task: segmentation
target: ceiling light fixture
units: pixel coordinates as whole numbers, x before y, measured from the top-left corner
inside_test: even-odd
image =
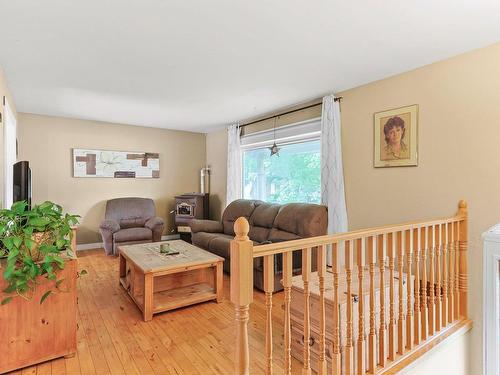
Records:
[[[277,155],[279,158],[279,152],[280,148],[277,146],[276,141],[276,125],[277,117],[274,118],[273,136],[274,142],[272,146],[268,148],[270,151],[270,156]]]

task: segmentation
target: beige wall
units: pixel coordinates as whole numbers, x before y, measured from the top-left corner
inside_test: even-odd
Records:
[[[458,199],[464,198],[468,201],[470,217],[469,234],[470,314],[475,324],[470,336],[471,373],[480,374],[482,358],[482,252],[481,233],[500,220],[500,177],[497,172],[500,168],[500,43],[492,46],[361,87],[341,93],[344,98],[342,105],[342,137],[346,194],[350,229],[399,222],[416,218],[428,218],[455,213]],[[419,167],[373,169],[373,113],[410,104],[419,104]]]
[[[470,374],[480,374],[482,363],[482,252],[481,233],[500,220],[500,109],[500,43],[341,93],[344,98],[341,105],[343,155],[346,193],[350,230],[417,219],[431,218],[455,213],[459,199],[466,199],[469,204],[470,221],[469,230],[470,247],[469,266],[470,314],[474,321],[474,327],[470,335]],[[410,104],[419,104],[419,167],[373,168],[373,113]],[[216,146],[225,141],[224,133],[207,134],[207,150],[211,147],[213,151],[207,161],[216,171],[224,166],[226,149]],[[221,184],[215,193],[225,197],[225,186]]]
[[[464,375],[481,374],[469,372],[470,364],[470,359],[468,355],[470,348],[470,331],[465,334],[457,337],[452,337],[443,342],[420,358],[409,367],[399,373],[399,375],[444,375]]]
[[[173,207],[173,198],[176,194],[195,191],[199,191],[199,170],[205,163],[205,134],[96,122],[18,113],[18,132],[20,151],[19,160],[29,160],[32,171],[33,187],[33,198],[35,202],[49,200],[59,203],[69,212],[81,215],[81,228],[78,233],[78,243],[93,243],[102,241],[98,232],[98,226],[104,215],[105,201],[112,198],[132,196],[147,197],[154,199],[156,203],[157,214],[167,221],[169,230],[173,227],[170,212]],[[160,156],[160,179],[72,178],[72,148],[82,148],[133,151],[143,151],[158,152]]]
[[[16,108],[11,93],[9,89],[5,75],[0,66],[0,112],[2,120],[0,124],[0,207],[4,208],[3,207],[3,201],[4,195],[3,191],[4,185],[4,161],[3,138],[3,128],[4,114],[3,97],[6,96],[13,112],[17,116]]]

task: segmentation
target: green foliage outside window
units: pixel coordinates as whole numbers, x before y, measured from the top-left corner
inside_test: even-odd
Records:
[[[271,156],[267,148],[248,150],[243,153],[243,198],[259,199],[269,202],[284,204],[293,202],[320,203],[321,195],[320,178],[321,180],[320,163],[320,144],[318,140],[280,146],[279,156]]]

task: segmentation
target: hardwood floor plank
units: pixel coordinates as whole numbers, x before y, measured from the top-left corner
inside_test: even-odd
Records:
[[[37,366],[30,366],[23,369],[22,368],[21,375],[36,375],[37,373]]]
[[[36,366],[36,374],[39,375],[51,375],[52,371],[52,366],[50,362],[45,362]]]
[[[207,302],[155,315],[152,321],[144,322],[140,311],[118,282],[118,258],[105,256],[101,249],[78,252],[79,268],[87,270],[87,274],[78,279],[77,354],[74,358],[53,360],[15,373],[43,375],[56,374],[79,374],[83,375],[112,374],[210,375],[233,374],[234,344],[235,340],[234,309],[229,299],[229,277],[224,275],[224,299],[221,303]],[[264,329],[266,312],[264,294],[255,290],[254,301],[250,310],[249,339],[252,373],[264,373]],[[273,345],[274,373],[282,373],[284,364],[283,336],[283,293],[275,293],[273,297]],[[301,364],[294,360],[292,364],[292,372],[300,372]]]
[[[52,366],[52,375],[63,375],[67,373],[66,370],[65,362],[64,358],[60,358],[56,359],[51,362]]]

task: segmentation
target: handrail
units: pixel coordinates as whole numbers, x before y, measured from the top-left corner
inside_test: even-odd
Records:
[[[256,258],[268,255],[279,254],[285,252],[299,250],[309,246],[318,246],[356,239],[362,237],[366,237],[413,229],[430,226],[461,221],[465,220],[465,216],[455,215],[457,216],[445,217],[427,221],[412,221],[400,224],[382,226],[352,231],[320,236],[309,238],[305,238],[268,244],[256,245],[253,248],[253,257]]]

